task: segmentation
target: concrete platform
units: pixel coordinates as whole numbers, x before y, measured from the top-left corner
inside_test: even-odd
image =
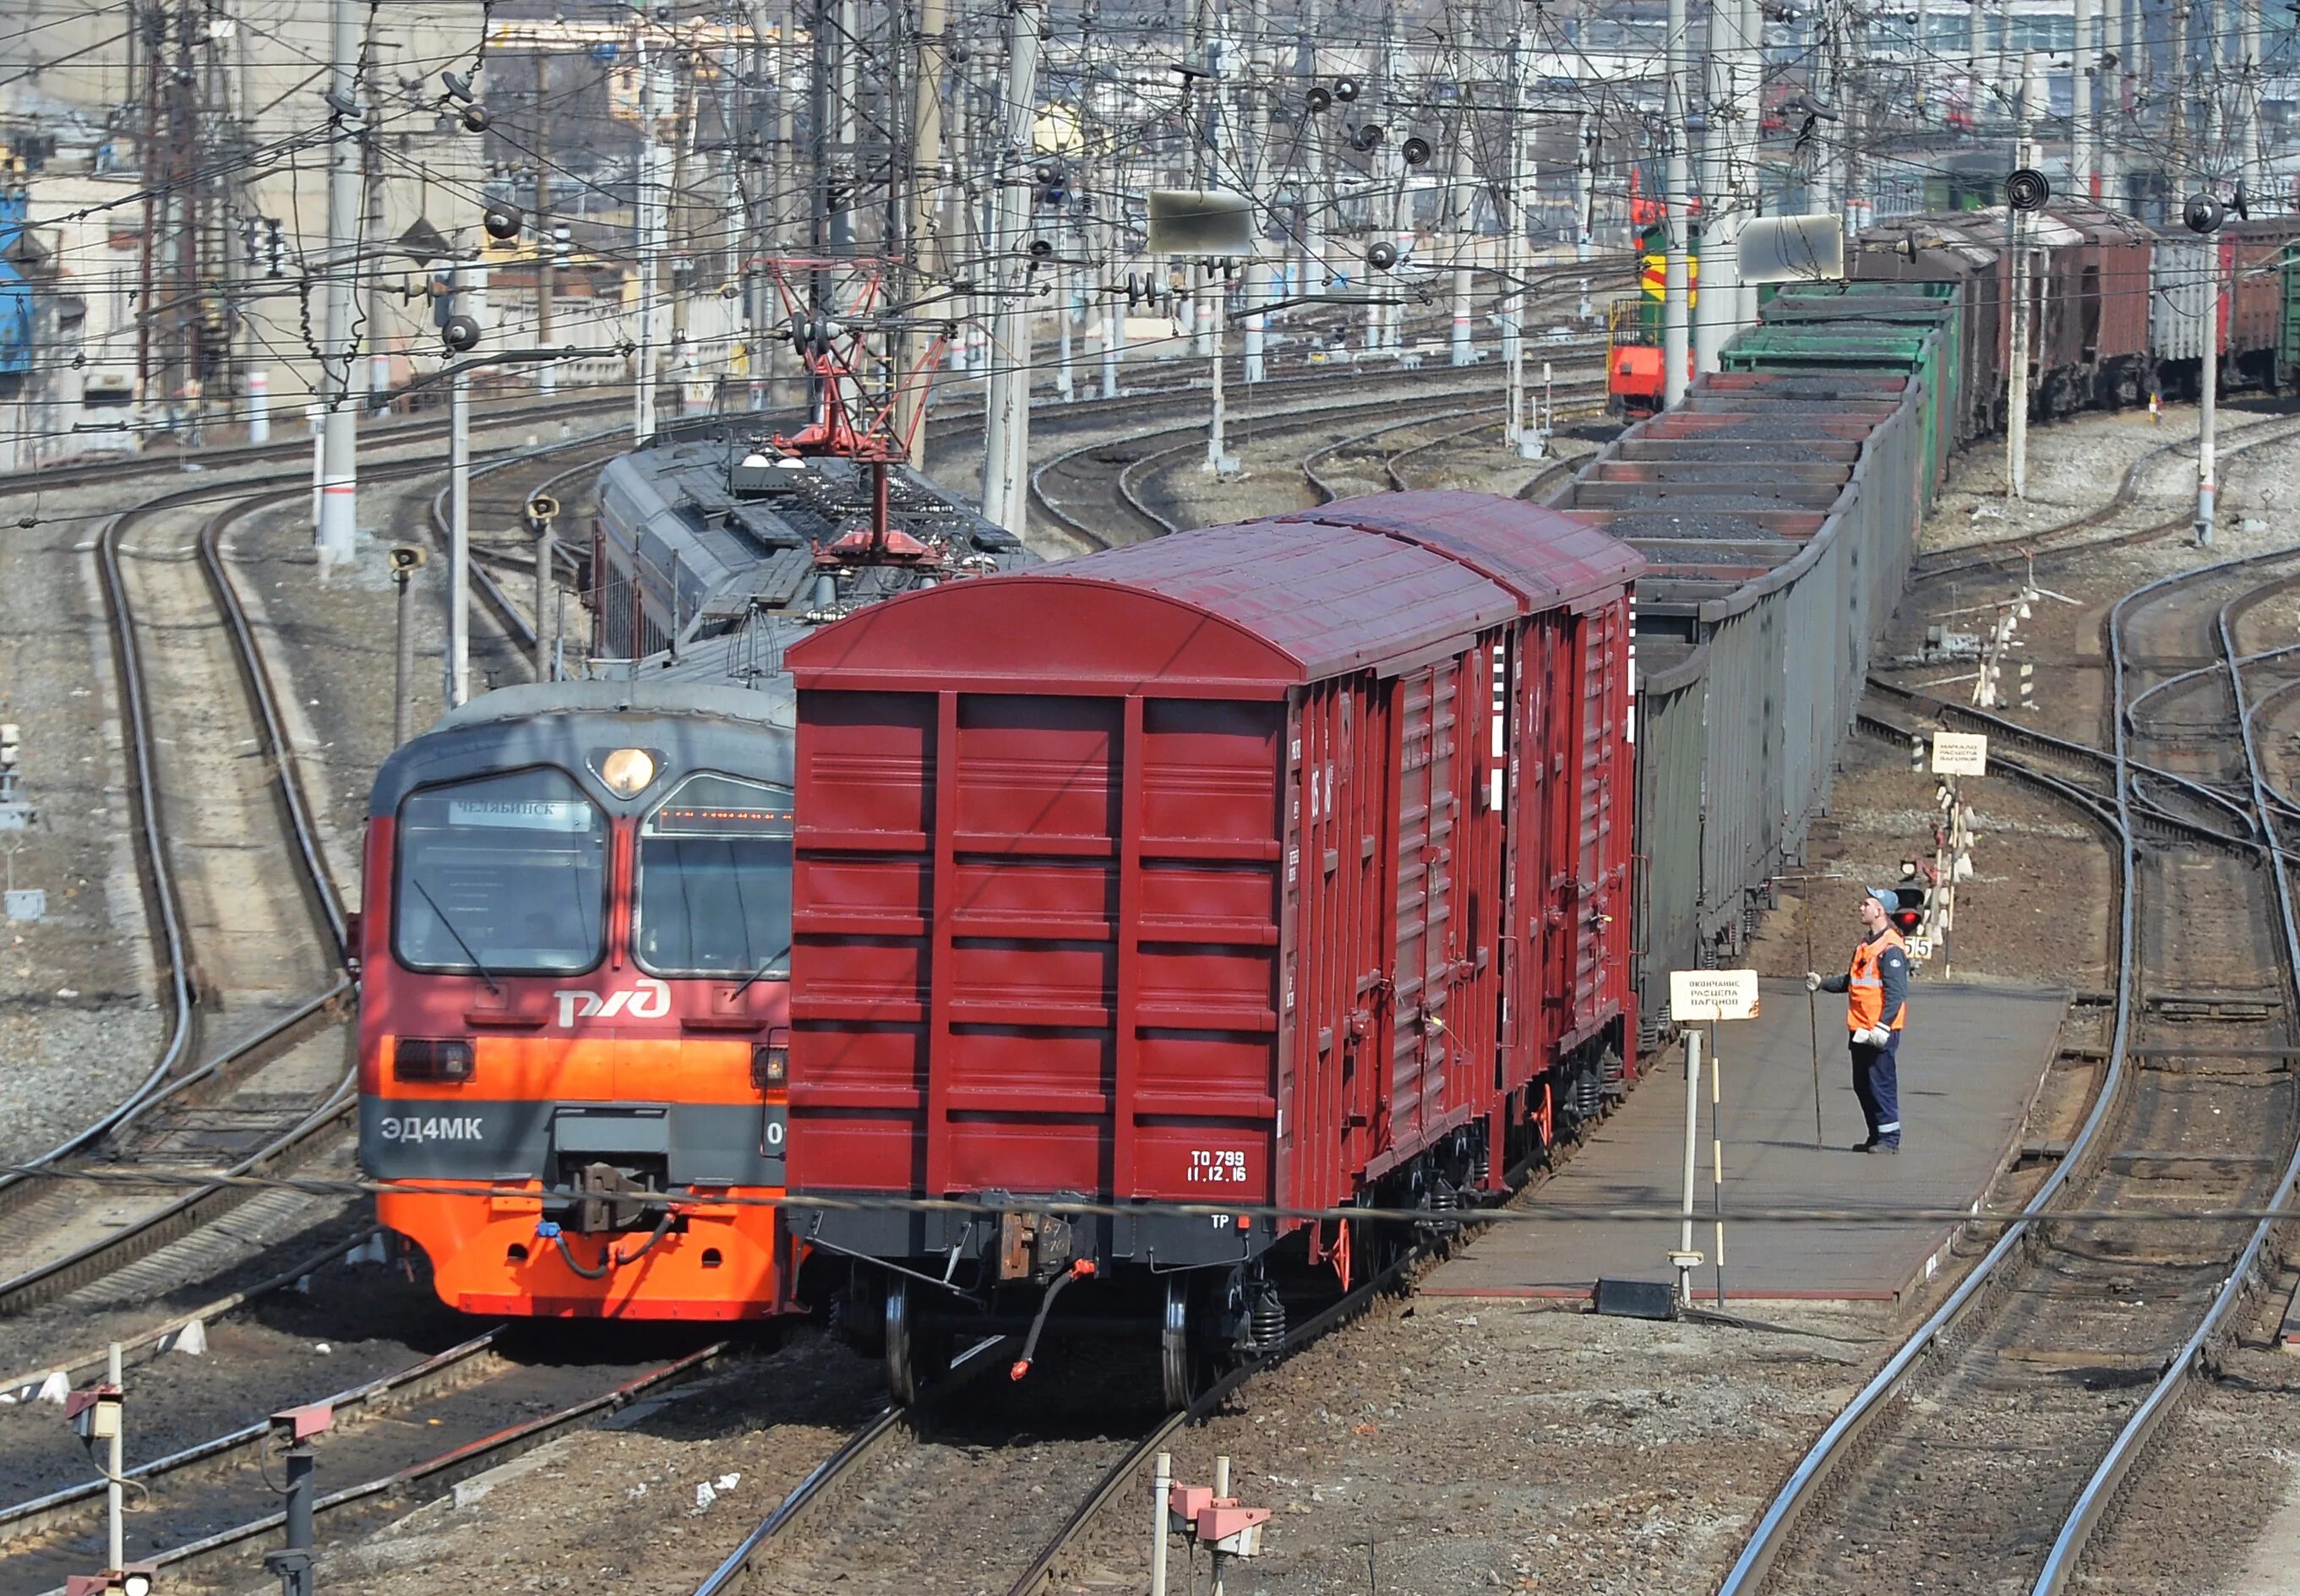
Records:
[[[2005,1160],[2052,1058],[2066,993],[1921,982],[1915,990],[1899,1079],[1904,1145],[1896,1157],[1849,1151],[1864,1133],[1846,1049],[1842,996],[1820,993],[1823,1146],[1814,1148],[1812,1060],[1806,995],[1800,982],[1765,982],[1759,1019],[1721,1026],[1727,1208],[1965,1208],[1979,1199]],[[1672,1281],[1678,1221],[1580,1220],[1574,1211],[1678,1207],[1682,1191],[1684,1072],[1672,1062],[1652,1072],[1528,1204],[1556,1219],[1498,1226],[1432,1275],[1421,1289],[1432,1295],[1585,1298],[1599,1276]],[[1943,1222],[1879,1218],[1871,1222],[1729,1222],[1726,1233],[1727,1299],[1892,1299],[1928,1278],[1954,1227]],[[1696,1226],[1695,1245],[1705,1257],[1696,1280],[1704,1301],[1714,1292],[1713,1228],[1705,1219]],[[1710,1202],[1707,1082],[1704,1082],[1698,1199],[1704,1214]]]

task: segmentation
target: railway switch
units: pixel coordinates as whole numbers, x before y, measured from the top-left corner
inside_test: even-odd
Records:
[[[1216,1495],[1216,1488],[1176,1482],[1170,1487],[1168,1500],[1169,1528],[1222,1556],[1248,1558],[1259,1555],[1262,1527],[1272,1517],[1270,1509],[1243,1507],[1232,1497]]]

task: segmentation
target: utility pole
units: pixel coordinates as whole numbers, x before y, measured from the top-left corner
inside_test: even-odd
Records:
[[[469,433],[470,372],[459,370],[450,379],[450,561],[447,627],[450,709],[467,702],[470,695],[470,444]],[[487,325],[487,273],[476,253],[456,270],[458,312],[471,318],[484,334]]]
[[[2095,33],[2095,0],[2073,0],[2075,39],[2072,59],[2071,174],[2078,195],[2097,204],[2101,198],[2096,155],[2096,129],[2094,118],[2094,75],[2099,57]]]
[[[1696,368],[1701,373],[1719,370],[1721,351],[1735,331],[1740,308],[1737,251],[1741,216],[1736,187],[1738,169],[1754,163],[1754,152],[1747,147],[1741,91],[1754,78],[1745,75],[1743,43],[1738,37],[1742,21],[1742,0],[1707,0],[1706,131],[1703,145],[1701,291],[1691,309]]]
[[[1476,363],[1472,322],[1474,190],[1472,187],[1470,152],[1471,130],[1467,112],[1472,76],[1458,46],[1471,29],[1471,19],[1462,13],[1459,0],[1446,0],[1446,30],[1456,96],[1450,129],[1450,154],[1446,220],[1454,256],[1452,276],[1450,364],[1457,368]]]
[[[1501,330],[1505,376],[1504,445],[1521,457],[1530,458],[1538,453],[1538,436],[1529,436],[1525,416],[1523,317],[1526,302],[1523,261],[1526,198],[1533,177],[1528,152],[1529,137],[1520,122],[1526,104],[1531,38],[1521,24],[1522,4],[1518,8],[1521,23],[1511,34],[1507,62],[1506,124],[1506,184],[1501,220],[1503,236]]]
[[[2179,172],[2188,170],[2187,141],[2188,118],[2188,0],[2171,0],[2169,54],[2171,57],[2166,112],[2167,171]]]
[[[1686,148],[1687,80],[1689,71],[1687,0],[1667,0],[1666,67],[1662,136],[1666,151],[1662,203],[1662,222],[1665,244],[1662,346],[1664,408],[1674,408],[1682,402],[1688,384],[1688,321],[1689,290],[1688,245],[1689,171]]]
[[[552,108],[549,102],[550,54],[538,50],[535,57],[537,74],[535,133],[536,138],[534,208],[530,235],[536,252],[535,277],[537,298],[535,337],[538,347],[548,347],[553,344],[555,280],[555,232],[550,219],[550,187]],[[556,393],[555,362],[546,361],[538,364],[538,393],[546,397]]]
[[[2231,154],[2237,170],[2253,194],[2264,195],[2269,184],[2269,170],[2263,160],[2260,105],[2263,38],[2261,0],[2238,0],[2238,26],[2231,41],[2238,55],[2231,121]]]
[[[657,283],[667,220],[662,168],[665,154],[657,137],[656,119],[662,109],[661,86],[647,37],[647,26],[643,20],[634,30],[638,63],[641,138],[638,192],[638,332],[633,429],[635,444],[643,447],[656,429],[656,358],[659,300]]]
[[[1264,229],[1261,200],[1270,192],[1269,140],[1270,115],[1263,87],[1272,74],[1263,0],[1246,0],[1248,73],[1246,86],[1245,154],[1250,167],[1245,187],[1256,202],[1251,210],[1253,245],[1245,262],[1244,381],[1250,385],[1262,381],[1265,374],[1265,341],[1268,316],[1262,307],[1268,303],[1271,270],[1263,254]]]
[[[2129,71],[2124,29],[2124,0],[2106,0],[2102,20],[2102,47],[2089,58],[2096,78],[2093,88],[2095,136],[2096,186],[2103,204],[2114,210],[2125,207],[2119,154],[2123,133],[2121,86]]]
[[[1007,74],[1003,109],[1003,141],[994,170],[998,223],[989,249],[994,280],[996,331],[986,420],[983,511],[986,518],[1020,536],[1028,526],[1026,473],[1029,420],[1028,406],[1032,360],[1028,297],[1033,286],[1025,245],[1029,219],[1032,127],[1045,0],[1013,0],[1009,17]]]
[[[1596,154],[1596,133],[1588,112],[1583,112],[1578,119],[1577,195],[1576,200],[1576,262],[1587,264],[1594,254],[1595,172]]]
[[[908,300],[915,306],[926,287],[943,274],[938,215],[942,142],[942,106],[946,0],[921,0],[914,48],[911,152],[907,172],[908,262],[904,278]],[[929,390],[924,380],[912,387],[908,380],[921,364],[929,341],[918,327],[918,311],[907,312],[898,345],[896,432],[908,445],[911,465],[923,472],[927,468],[927,442],[922,420]]]
[[[353,327],[362,201],[360,131],[357,128],[361,44],[355,0],[332,0],[330,21],[330,177],[328,193],[329,251],[323,308],[322,399],[325,407],[320,512],[316,544],[321,570],[355,560],[357,527],[356,488],[357,338]]]
[[[2218,376],[2221,330],[2221,275],[2217,238],[2206,239],[2211,269],[2207,335],[2200,364],[2197,490],[2195,539],[2198,547],[2209,547],[2213,544],[2216,505],[2216,418]]]
[[[1326,287],[1325,241],[1331,197],[1327,187],[1327,143],[1333,120],[1330,112],[1314,116],[1297,141],[1297,192],[1300,201],[1296,209],[1299,254],[1297,278],[1291,291],[1296,295],[1321,294]],[[1317,50],[1321,0],[1297,0],[1295,70],[1296,81],[1307,86],[1319,82]]]
[[[1227,280],[1221,268],[1203,270],[1196,319],[1209,359],[1210,414],[1205,470],[1219,476],[1224,466],[1226,411],[1222,367]],[[1226,42],[1215,29],[1204,31],[1204,67],[1206,84],[1206,112],[1200,160],[1204,175],[1198,186],[1211,188],[1222,172]]]
[[[1080,101],[1080,145],[1084,157],[1079,179],[1082,191],[1096,198],[1093,226],[1100,229],[1107,250],[1112,250],[1122,234],[1112,223],[1109,196],[1120,189],[1121,159],[1106,137],[1093,108],[1097,55],[1093,36],[1100,17],[1097,0],[1087,0],[1081,11],[1087,56]],[[1121,362],[1125,341],[1126,297],[1117,290],[1115,261],[1105,253],[1106,269],[1103,287],[1100,358],[1100,395],[1106,400],[1121,395]]]
[[[2012,288],[2010,354],[2007,368],[2007,492],[2009,498],[2025,499],[2025,471],[2030,382],[2029,267],[2030,212],[2007,204],[2012,256]],[[2024,52],[2016,104],[2017,129],[2013,164],[2016,170],[2029,166],[2031,157],[2029,140],[2032,106],[2031,94],[2035,57],[2033,52]]]

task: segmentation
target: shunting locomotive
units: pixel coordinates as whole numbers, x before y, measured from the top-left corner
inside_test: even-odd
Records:
[[[441,1299],[474,1314],[721,1320],[771,1316],[791,1304],[792,1268],[772,1202],[784,1190],[792,852],[792,697],[782,652],[815,627],[895,594],[1028,562],[1020,542],[903,467],[901,442],[856,420],[828,359],[816,422],[791,438],[691,437],[631,453],[604,468],[593,538],[588,678],[503,688],[454,711],[387,761],[372,789],[364,860],[360,1157],[368,1176],[388,1184],[379,1218],[425,1252]]]

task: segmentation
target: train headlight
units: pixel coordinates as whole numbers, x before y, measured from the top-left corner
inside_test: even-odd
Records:
[[[608,752],[601,761],[598,769],[601,780],[619,796],[629,799],[644,790],[654,780],[656,767],[654,757],[646,750],[638,748],[620,748]]]
[[[753,1051],[752,1076],[754,1088],[762,1090],[771,1085],[780,1085],[786,1081],[788,1068],[788,1045],[779,1043],[754,1044]]]
[[[141,1568],[125,1572],[121,1582],[121,1589],[124,1596],[150,1596],[154,1587],[153,1575]]]
[[[423,1039],[401,1037],[396,1044],[394,1057],[394,1077],[403,1081],[462,1082],[471,1078],[474,1067],[474,1048],[469,1041],[459,1039]]]

